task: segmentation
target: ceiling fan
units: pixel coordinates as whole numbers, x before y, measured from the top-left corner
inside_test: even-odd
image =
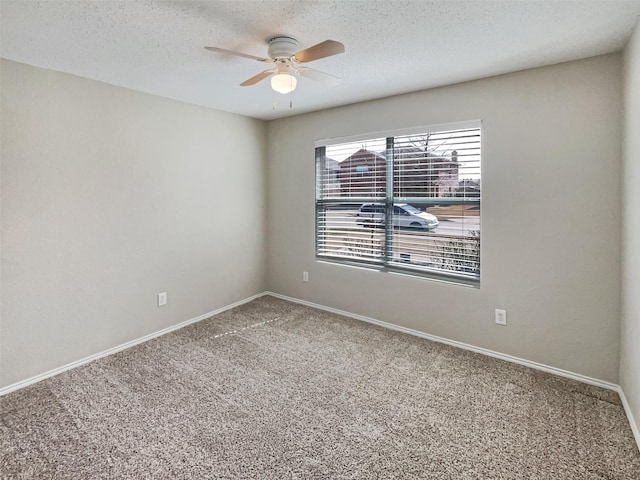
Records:
[[[203,47],[207,50],[219,53],[228,54],[250,59],[265,63],[272,64],[272,67],[240,83],[241,87],[253,85],[271,76],[271,88],[283,95],[292,91],[297,87],[297,75],[301,76],[330,85],[340,81],[340,77],[301,65],[309,62],[345,52],[345,48],[342,43],[332,40],[327,40],[298,52],[299,44],[297,40],[288,36],[278,35],[268,39],[268,58],[261,57],[216,47]]]

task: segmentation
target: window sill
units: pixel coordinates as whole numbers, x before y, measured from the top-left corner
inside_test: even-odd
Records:
[[[411,271],[399,268],[377,264],[367,264],[360,262],[322,257],[316,257],[316,261],[327,264],[343,266],[351,268],[356,268],[390,274],[422,280],[427,280],[459,286],[480,289],[480,279],[468,277],[468,278],[458,276],[439,273],[435,273],[416,271]]]

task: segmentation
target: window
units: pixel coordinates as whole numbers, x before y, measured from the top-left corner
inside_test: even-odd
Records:
[[[419,133],[412,132],[365,139],[348,139],[339,143],[319,141],[316,145],[316,256],[320,259],[477,285],[480,279],[480,220],[481,138],[480,121],[420,129]]]

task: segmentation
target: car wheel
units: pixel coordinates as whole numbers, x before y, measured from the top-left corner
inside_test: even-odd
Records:
[[[421,224],[417,222],[413,222],[408,226],[413,229],[422,229],[422,224]]]

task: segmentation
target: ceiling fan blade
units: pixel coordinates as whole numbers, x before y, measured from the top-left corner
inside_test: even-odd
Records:
[[[256,56],[239,52],[229,50],[216,47],[204,47],[206,50],[218,53],[227,54],[241,57],[256,60],[262,62],[272,62],[272,60],[267,58],[261,57]]]
[[[341,81],[340,77],[313,69],[306,67],[302,67],[298,69],[298,73],[303,76],[312,80],[320,82],[324,84],[333,86],[337,84]]]
[[[248,86],[253,85],[266,78],[272,75],[276,71],[272,70],[266,70],[246,80],[239,85],[244,86]]]
[[[346,52],[343,44],[339,42],[331,40],[327,40],[306,49],[300,51],[294,54],[294,58],[299,62],[303,63]]]

